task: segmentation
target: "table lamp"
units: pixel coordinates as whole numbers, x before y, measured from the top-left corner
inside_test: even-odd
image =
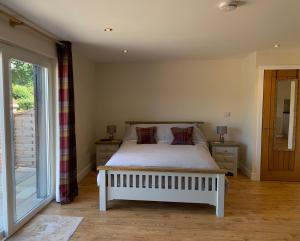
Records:
[[[224,135],[227,134],[227,126],[217,126],[217,134],[219,134],[219,141],[223,143],[224,141]]]
[[[114,135],[116,132],[116,125],[108,125],[107,128],[107,134],[109,135],[109,139],[112,140],[114,139]]]

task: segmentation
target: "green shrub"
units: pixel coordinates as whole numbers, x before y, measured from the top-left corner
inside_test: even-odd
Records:
[[[15,84],[13,84],[12,87],[12,95],[14,100],[15,100],[19,107],[18,106],[18,110],[26,110],[30,109],[34,107],[34,94],[33,87],[31,86],[26,86]]]
[[[33,68],[33,64],[27,63],[19,60],[13,59],[11,61],[10,67],[11,69],[12,83],[15,84],[26,86],[29,86],[33,85],[33,75],[34,73]]]

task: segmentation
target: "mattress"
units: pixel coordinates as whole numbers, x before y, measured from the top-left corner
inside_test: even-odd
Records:
[[[214,169],[220,169],[210,154],[206,144],[202,143],[194,145],[171,145],[168,143],[162,142],[158,142],[158,144],[136,144],[136,141],[125,141],[121,146],[117,152],[113,155],[106,165],[109,166],[131,166],[154,167],[194,168],[209,169],[216,170]]]

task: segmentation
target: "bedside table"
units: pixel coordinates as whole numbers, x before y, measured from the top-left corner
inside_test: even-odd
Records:
[[[210,141],[209,143],[210,149],[212,156],[215,160],[219,166],[219,167],[223,169],[227,169],[229,173],[233,174],[235,177],[237,174],[237,167],[239,156],[239,152],[240,144],[236,142],[229,141],[221,142],[214,141]]]
[[[101,140],[101,139],[95,142],[96,148],[96,166],[103,165],[105,165],[107,162],[112,156],[119,148],[122,143],[122,140],[116,140],[118,139],[110,140]]]

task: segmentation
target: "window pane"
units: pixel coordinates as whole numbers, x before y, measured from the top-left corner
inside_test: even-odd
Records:
[[[46,92],[47,90],[47,71],[45,68],[29,63],[24,62],[13,58],[10,62],[11,96],[11,123],[14,141],[13,142],[14,169],[15,197],[15,221],[19,221],[22,218],[49,195],[49,185],[48,180],[49,174],[48,151],[48,143],[47,106]]]

